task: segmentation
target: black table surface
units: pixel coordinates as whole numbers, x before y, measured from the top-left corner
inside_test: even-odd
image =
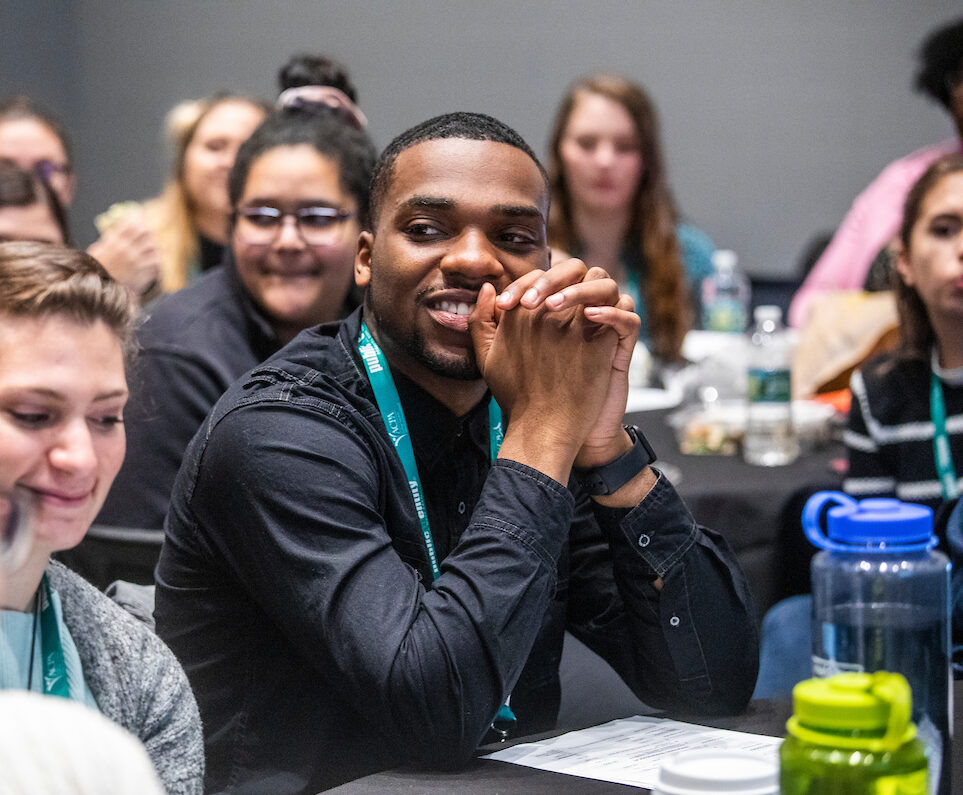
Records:
[[[786,466],[762,467],[746,463],[740,455],[688,455],[680,452],[674,432],[667,420],[675,409],[627,413],[625,421],[640,427],[654,448],[659,461],[667,462],[679,467],[683,475],[678,489],[686,497],[700,498],[707,494],[716,494],[722,485],[730,485],[742,492],[758,494],[771,487],[783,493],[804,482],[827,479],[839,481],[840,475],[830,467],[832,459],[845,455],[845,448],[840,442],[824,442],[814,449],[808,449],[794,462]]]
[[[454,772],[434,772],[405,767],[370,775],[328,791],[345,795],[373,795],[377,793],[490,793],[543,793],[555,795],[580,793],[649,792],[645,789],[552,772],[494,760],[476,759],[464,769]],[[676,719],[713,727],[773,736],[783,736],[791,708],[788,702],[759,700],[751,702],[747,711],[740,715],[713,719],[681,715],[665,715]],[[963,792],[963,706],[963,682],[955,682],[954,687],[954,731],[952,753],[953,774],[952,792]],[[556,736],[556,732],[515,740],[513,744]],[[490,753],[506,745],[484,747],[480,753]]]

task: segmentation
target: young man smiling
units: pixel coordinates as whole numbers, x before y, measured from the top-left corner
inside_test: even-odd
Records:
[[[607,659],[643,700],[654,705],[716,712],[740,710],[750,697],[757,663],[757,642],[745,580],[724,540],[696,525],[668,483],[647,465],[654,459],[639,430],[622,428],[629,362],[639,320],[608,275],[572,259],[548,269],[548,193],[544,171],[519,135],[488,116],[460,113],[431,119],[397,138],[381,156],[372,181],[372,227],[360,237],[354,273],[365,290],[364,308],[341,323],[310,329],[229,389],[194,440],[175,487],[158,577],[156,617],[159,631],[185,665],[201,706],[207,741],[208,789],[308,793],[406,760],[447,767],[467,761],[493,721],[523,734],[553,726],[559,703],[558,664],[566,627]]]

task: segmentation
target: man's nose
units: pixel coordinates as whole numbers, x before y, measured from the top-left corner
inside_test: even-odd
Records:
[[[453,239],[451,247],[442,259],[441,266],[443,271],[483,279],[497,278],[504,272],[503,266],[492,243],[481,230],[468,229]]]

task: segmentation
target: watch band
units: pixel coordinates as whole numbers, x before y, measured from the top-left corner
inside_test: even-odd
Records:
[[[624,428],[633,442],[632,448],[614,460],[601,466],[588,469],[573,469],[575,479],[586,493],[593,496],[607,495],[616,491],[637,475],[647,466],[656,460],[656,454],[639,428],[633,425],[625,425]]]

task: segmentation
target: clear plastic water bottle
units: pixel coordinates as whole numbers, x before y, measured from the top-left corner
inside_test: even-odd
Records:
[[[704,330],[743,334],[747,325],[751,290],[749,280],[737,267],[737,256],[732,250],[715,250],[712,256],[713,272],[702,281],[701,288],[702,310],[702,325]]]
[[[754,314],[755,324],[751,335],[748,359],[747,398],[747,417],[743,449],[744,458],[748,463],[765,466],[777,466],[789,464],[799,456],[799,443],[793,426],[791,390],[791,368],[793,349],[792,342],[782,322],[781,309],[777,306],[764,305],[756,308]]]
[[[878,672],[873,674],[841,674],[828,679],[809,679],[799,683],[793,690],[794,714],[787,723],[787,735],[780,749],[780,790],[783,795],[807,795],[837,793],[849,795],[879,795],[883,793],[925,795],[928,785],[928,756],[925,746],[916,736],[916,728],[910,720],[912,695],[906,679],[898,673]]]
[[[933,533],[933,513],[928,507],[887,499],[856,500],[837,492],[819,492],[808,500],[803,512],[803,529],[811,542],[822,549],[812,560],[813,646],[813,674],[821,678],[841,672],[872,672],[882,670],[904,674],[912,689],[913,716],[920,738],[930,751],[930,780],[936,792],[949,794],[952,702],[950,640],[950,563],[935,547],[937,540]],[[824,508],[836,503],[825,512],[826,534],[820,523]]]

